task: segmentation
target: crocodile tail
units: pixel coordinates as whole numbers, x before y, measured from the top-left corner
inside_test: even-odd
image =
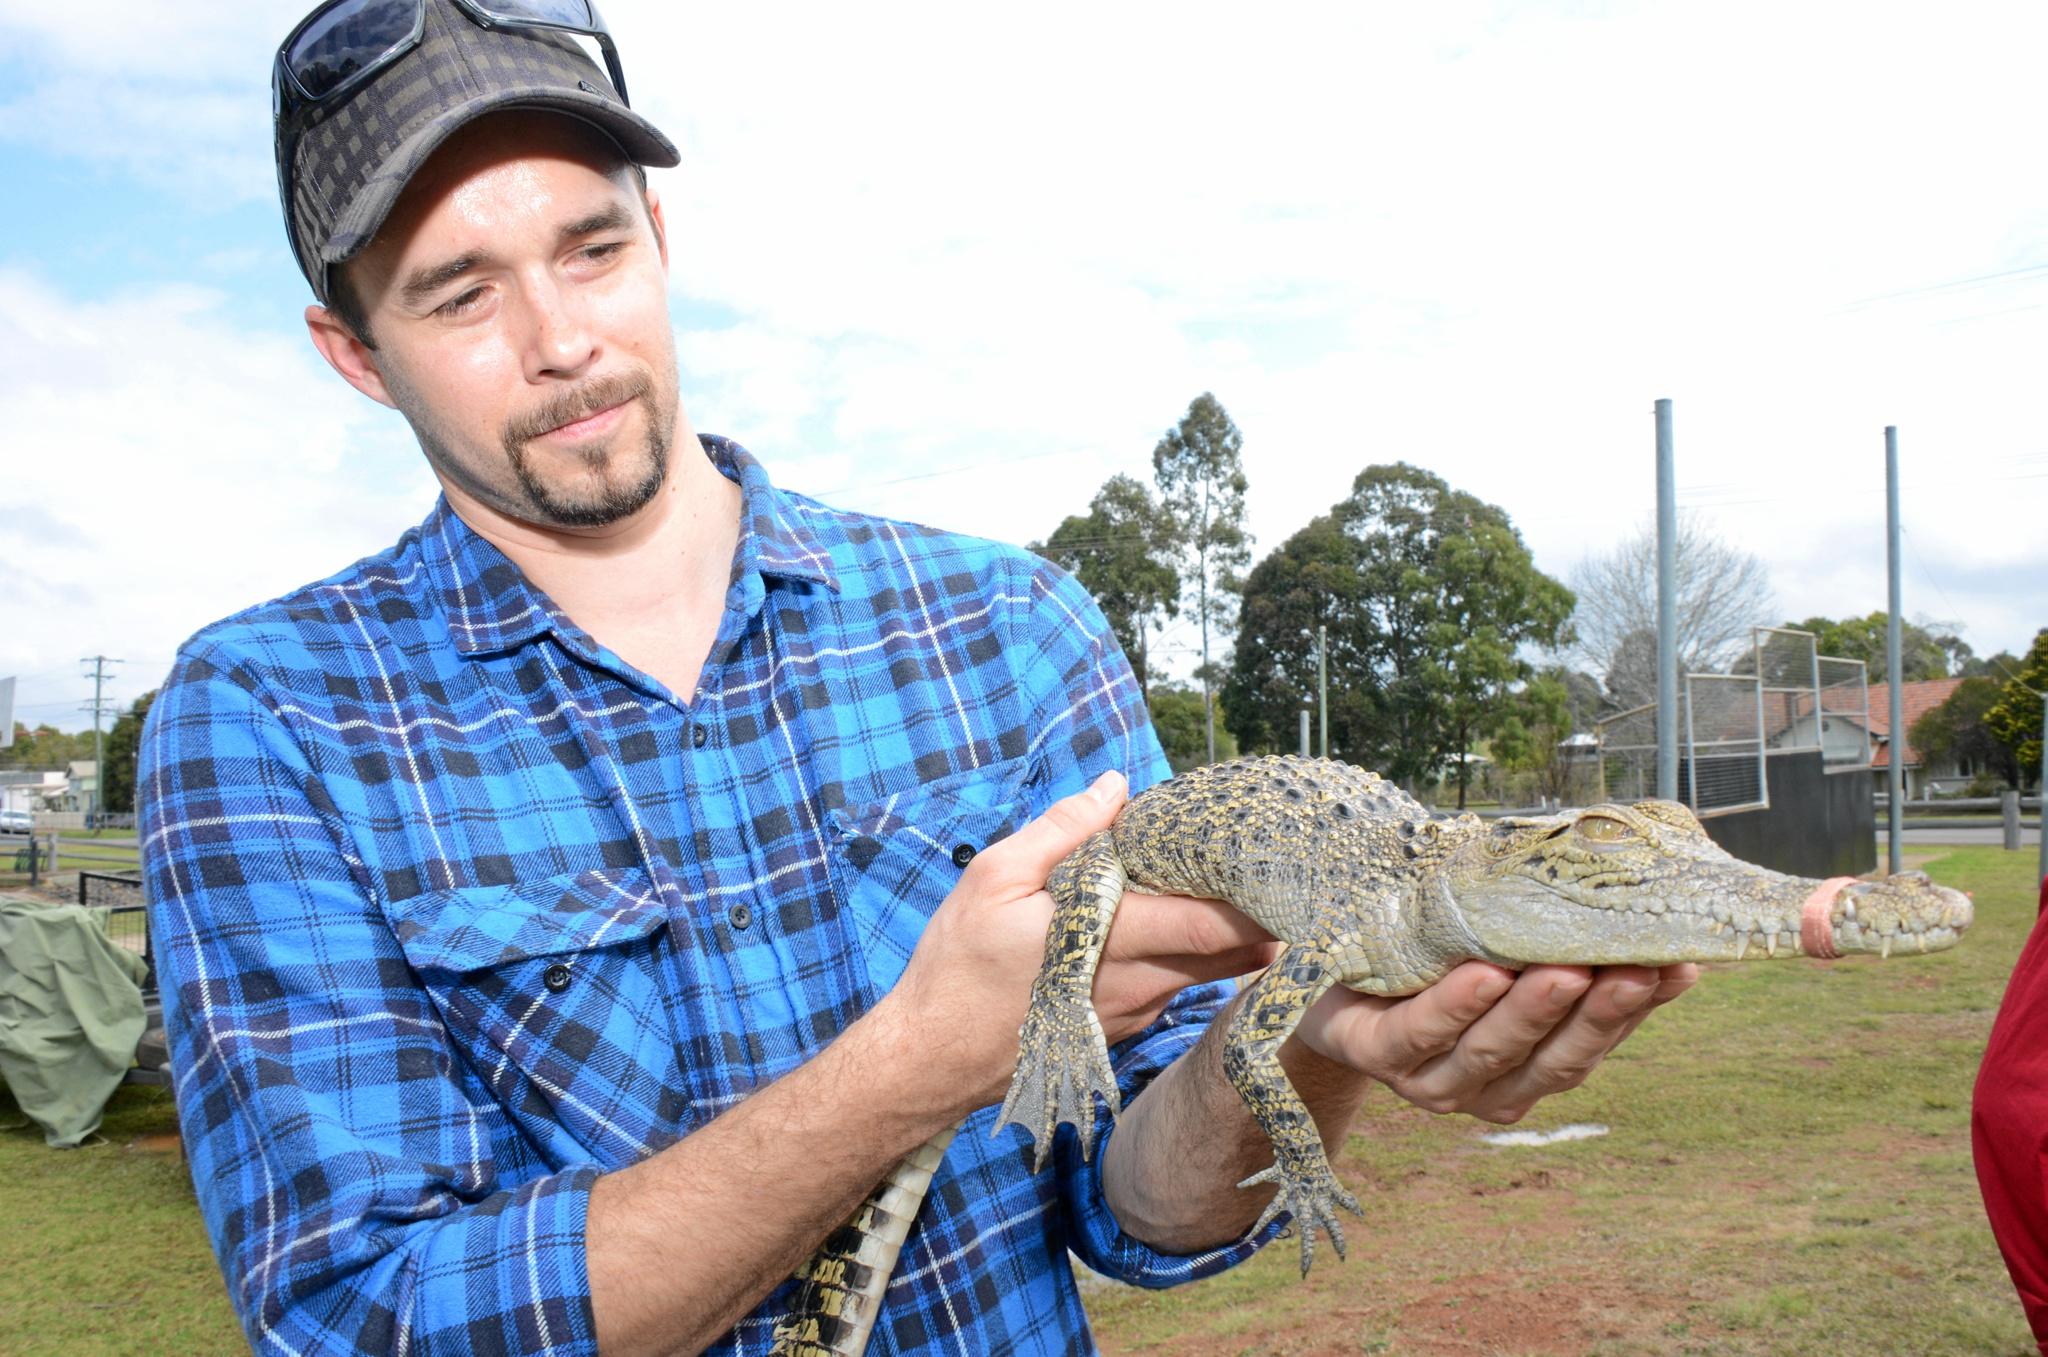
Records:
[[[774,1325],[771,1353],[778,1357],[861,1357],[898,1257],[935,1172],[958,1128],[942,1131],[899,1163],[842,1226],[794,1274],[804,1282],[794,1308]]]

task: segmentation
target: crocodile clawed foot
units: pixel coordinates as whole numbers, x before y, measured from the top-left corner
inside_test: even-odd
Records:
[[[1241,1189],[1264,1183],[1274,1183],[1280,1187],[1257,1221],[1253,1233],[1257,1233],[1284,1211],[1293,1218],[1276,1239],[1298,1231],[1300,1237],[1301,1273],[1306,1278],[1312,1266],[1318,1227],[1328,1232],[1332,1246],[1341,1261],[1345,1256],[1345,1240],[1342,1225],[1334,1210],[1339,1206],[1362,1217],[1362,1208],[1354,1195],[1343,1187],[1326,1164],[1289,1173],[1279,1162],[1239,1183]]]
[[[1113,1116],[1120,1112],[1120,1094],[1109,1062],[1104,1033],[1090,1003],[1036,987],[1021,1032],[1017,1068],[994,1130],[1014,1122],[1024,1128],[1034,1141],[1034,1171],[1042,1168],[1049,1156],[1055,1128],[1062,1121],[1073,1124],[1079,1132],[1083,1159],[1091,1157],[1095,1130],[1095,1095],[1100,1094]]]

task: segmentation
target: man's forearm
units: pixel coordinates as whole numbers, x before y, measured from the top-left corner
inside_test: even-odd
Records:
[[[801,1263],[906,1153],[958,1120],[963,1110],[947,1103],[929,1079],[912,1085],[892,1032],[893,1014],[885,1001],[819,1055],[659,1154],[599,1179],[590,1199],[586,1252],[599,1346],[606,1355],[696,1353],[726,1331]]]
[[[1235,1185],[1273,1162],[1273,1148],[1224,1073],[1223,1036],[1242,999],[1242,994],[1228,1005],[1193,1049],[1160,1074],[1128,1108],[1104,1152],[1103,1181],[1108,1204],[1125,1232],[1162,1251],[1185,1254],[1225,1243],[1243,1235],[1275,1192],[1269,1184],[1242,1190]],[[1370,1077],[1322,1058],[1292,1038],[1282,1048],[1281,1065],[1317,1124],[1326,1150],[1334,1156],[1371,1082]]]

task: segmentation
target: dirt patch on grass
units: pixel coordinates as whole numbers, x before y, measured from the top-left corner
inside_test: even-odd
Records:
[[[1660,1331],[1670,1315],[1655,1298],[1609,1275],[1586,1272],[1569,1275],[1520,1269],[1469,1275],[1418,1297],[1400,1310],[1398,1352],[1447,1357],[1457,1354],[1580,1354],[1600,1343],[1642,1344],[1647,1351],[1658,1345],[1643,1340]]]

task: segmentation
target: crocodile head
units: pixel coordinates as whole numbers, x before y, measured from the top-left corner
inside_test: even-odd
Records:
[[[1444,902],[1473,937],[1500,960],[1588,964],[1734,960],[1750,955],[1922,952],[1952,947],[1973,918],[1970,898],[1912,871],[1875,882],[1829,883],[1777,873],[1735,858],[1710,839],[1691,810],[1674,802],[1646,801],[1628,805],[1602,805],[1548,817],[1504,819],[1471,829],[1445,856],[1438,877]]]

